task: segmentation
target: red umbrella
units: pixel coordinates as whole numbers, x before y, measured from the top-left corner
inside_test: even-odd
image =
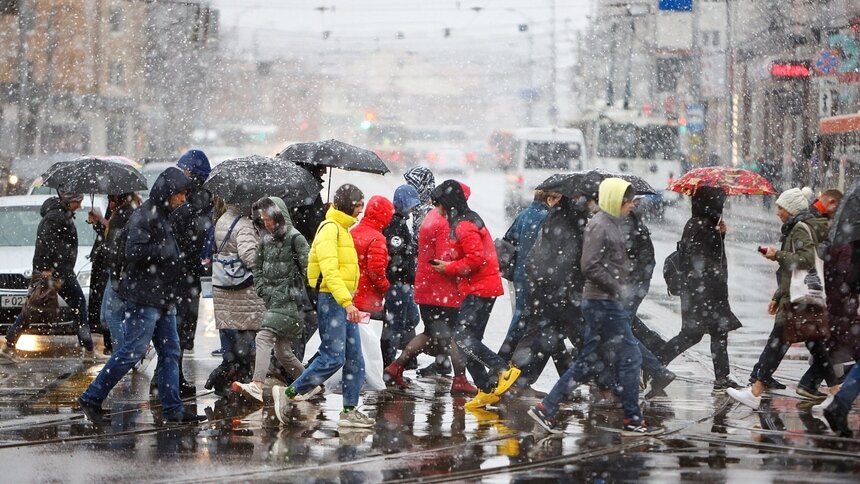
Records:
[[[668,188],[669,190],[692,196],[698,188],[707,186],[723,188],[728,195],[768,195],[776,193],[770,182],[762,176],[750,170],[737,168],[716,166],[696,168],[691,170],[675,181]]]

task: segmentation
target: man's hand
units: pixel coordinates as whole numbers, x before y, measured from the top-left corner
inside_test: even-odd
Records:
[[[357,307],[351,304],[346,307],[348,321],[355,323],[360,322],[361,318],[361,313]]]
[[[722,220],[720,220],[719,225],[719,229],[721,234],[725,234],[727,231],[727,227],[724,221]]]
[[[768,314],[770,315],[774,315],[777,313],[778,305],[778,301],[774,300],[771,300],[768,306]]]
[[[777,252],[778,252],[775,248],[768,247],[765,252],[764,257],[770,260],[774,261],[776,260]]]

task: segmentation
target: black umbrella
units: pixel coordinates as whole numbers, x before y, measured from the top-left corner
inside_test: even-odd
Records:
[[[204,184],[205,188],[228,203],[244,205],[249,205],[265,196],[274,196],[282,198],[287,205],[293,206],[311,204],[322,188],[311,174],[295,164],[257,155],[252,156],[227,160],[216,166]]]
[[[631,183],[636,193],[641,195],[648,194],[657,194],[656,190],[640,177],[626,173],[616,173],[601,169],[591,169],[593,170],[554,174],[535,188],[540,190],[560,193],[571,198],[580,195],[586,195],[596,199],[600,182],[607,178],[620,178]]]
[[[275,157],[279,159],[291,162],[325,166],[352,171],[358,171],[377,174],[384,174],[390,171],[377,154],[372,151],[354,146],[334,139],[304,143],[297,143],[289,146]]]
[[[115,195],[148,189],[145,178],[135,167],[133,161],[123,157],[104,157],[90,156],[70,161],[63,161],[55,163],[42,175],[43,186],[71,192],[80,193]]]
[[[834,217],[829,234],[829,238],[833,246],[851,243],[860,239],[860,182],[853,185],[846,193],[841,202]]]
[[[572,198],[583,195],[596,199],[599,184],[602,179],[599,175],[586,171],[577,171],[579,172],[561,173],[552,175],[536,187],[536,189],[551,192],[559,193],[570,198]]]
[[[601,168],[596,168],[589,171],[603,177],[600,179],[613,178],[619,178],[631,183],[636,194],[641,195],[656,194],[659,192],[652,187],[649,183],[640,177],[629,173],[621,173],[609,171]]]

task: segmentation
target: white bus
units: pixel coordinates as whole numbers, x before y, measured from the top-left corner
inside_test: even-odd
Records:
[[[598,167],[611,171],[634,174],[646,180],[658,191],[666,189],[670,178],[676,179],[686,171],[687,167],[680,146],[679,128],[673,121],[657,117],[644,117],[638,111],[626,110],[607,110],[586,114],[571,125],[585,132],[587,152],[585,169],[589,169]]]

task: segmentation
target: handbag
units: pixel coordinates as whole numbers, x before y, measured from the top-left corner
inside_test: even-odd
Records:
[[[219,256],[241,216],[239,216],[233,221],[217,251],[217,255],[213,257],[212,272],[212,287],[227,290],[239,290],[244,289],[253,285],[253,276],[252,271],[248,268],[237,254],[231,254],[224,259]]]
[[[28,298],[22,310],[24,321],[28,324],[53,324],[59,322],[59,304],[57,291],[58,287],[52,277],[45,278],[39,274],[34,274],[28,296]]]
[[[304,312],[311,311],[315,309],[308,292],[309,288],[306,281],[307,279],[299,261],[295,244],[295,239],[301,234],[294,234],[291,239],[292,258],[297,270],[293,278],[290,282],[289,295],[296,304],[298,310]]]
[[[808,269],[796,269],[792,271],[789,291],[790,303],[795,304],[813,305],[815,306],[826,307],[826,303],[825,286],[823,277],[824,271],[824,262],[819,256],[817,250],[813,250],[814,256],[814,263],[812,268]],[[802,222],[797,222],[807,231],[816,247],[818,244],[808,225]]]
[[[498,260],[500,275],[505,279],[512,281],[513,280],[517,259],[517,246],[513,244],[510,240],[503,238],[497,238],[494,242],[495,247]]]
[[[792,303],[790,307],[786,312],[786,318],[783,330],[783,338],[785,342],[791,344],[800,342],[815,341],[822,341],[830,338],[830,332],[828,316],[826,308],[821,306],[804,304],[796,304]]]

